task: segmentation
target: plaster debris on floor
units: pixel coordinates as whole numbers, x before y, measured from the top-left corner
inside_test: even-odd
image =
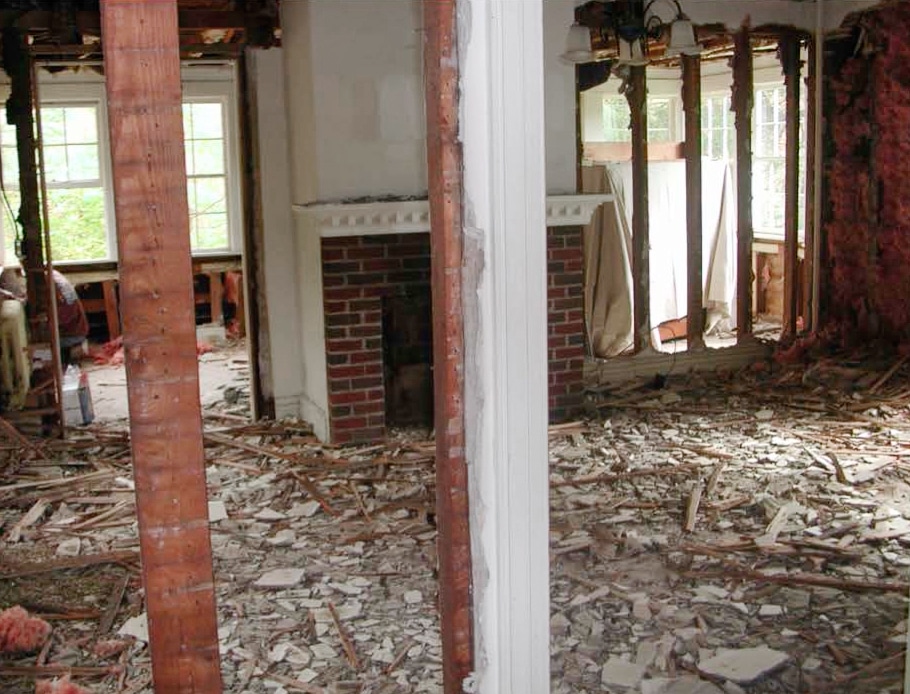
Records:
[[[599,392],[586,419],[550,427],[552,691],[660,694],[901,692],[906,641],[910,555],[910,368],[879,363],[826,359],[811,367],[770,365],[729,375],[679,376]],[[302,422],[250,423],[243,403],[211,400],[204,411],[210,513],[216,575],[223,678],[227,693],[441,692],[441,650],[437,609],[433,445],[429,431],[395,431],[385,444],[339,448],[319,443]],[[67,441],[5,440],[0,450],[0,609],[17,606],[52,625],[51,633],[36,652],[0,654],[0,685],[4,692],[34,692],[37,679],[46,692],[64,677],[91,692],[151,692],[147,618],[143,602],[126,422],[114,420],[72,431]]]

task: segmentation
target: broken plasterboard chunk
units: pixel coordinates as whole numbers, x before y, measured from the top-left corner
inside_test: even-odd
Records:
[[[264,574],[255,582],[254,586],[265,588],[282,588],[294,586],[301,582],[304,576],[304,569],[283,568],[270,571]]]
[[[224,502],[220,500],[213,500],[208,502],[208,508],[209,522],[213,523],[228,519],[228,516]]]
[[[121,627],[118,632],[118,635],[125,636],[133,636],[136,640],[147,643],[149,639],[147,613],[143,613],[135,617],[128,619]]]
[[[603,667],[601,675],[603,685],[607,686],[631,688],[637,688],[644,676],[646,668],[631,662],[615,657],[611,657]]]
[[[781,667],[789,660],[789,656],[785,653],[771,649],[766,646],[722,651],[715,656],[698,664],[699,670],[706,674],[724,678],[739,684],[749,684],[774,671]]]

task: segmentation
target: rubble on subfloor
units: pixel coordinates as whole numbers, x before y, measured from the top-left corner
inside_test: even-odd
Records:
[[[743,371],[734,378],[714,375],[675,377],[666,388],[654,389],[654,383],[614,390],[599,401],[597,419],[551,429],[551,579],[552,679],[554,692],[642,692],[646,694],[765,692],[901,692],[906,644],[910,556],[910,385],[903,361],[878,364],[829,360],[810,366]]]
[[[588,420],[550,427],[552,691],[663,694],[900,692],[906,639],[910,557],[910,378],[905,363],[830,362],[725,376],[672,376],[661,389],[629,386],[604,394]],[[437,610],[433,445],[426,432],[395,432],[385,445],[338,448],[316,443],[306,426],[292,422],[250,424],[241,413],[209,407],[205,412],[207,465],[225,691],[258,693],[441,692],[441,651]],[[36,681],[68,676],[91,692],[151,693],[146,617],[142,597],[127,430],[122,422],[76,430],[66,442],[0,440],[0,609],[18,605],[53,625],[49,641],[37,654],[0,656],[0,691],[34,693]]]

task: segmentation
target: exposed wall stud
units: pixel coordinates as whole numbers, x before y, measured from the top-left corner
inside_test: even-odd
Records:
[[[434,0],[423,3],[425,35],[424,52],[430,218],[431,222],[432,289],[436,454],[436,484],[441,627],[443,650],[444,692],[454,694],[463,691],[463,682],[473,670],[473,645],[471,585],[472,573],[468,497],[468,475],[465,452],[464,385],[464,335],[462,301],[462,157],[459,139],[459,76],[457,46],[457,0]]]
[[[632,224],[633,280],[633,329],[634,351],[639,353],[650,344],[650,275],[649,252],[648,159],[646,93],[647,93],[645,66],[632,66],[630,70],[629,84],[626,94],[630,109],[631,121],[633,204]]]
[[[737,182],[737,302],[736,310],[737,339],[740,344],[752,337],[752,313],[753,291],[752,260],[753,229],[752,210],[752,120],[754,79],[752,51],[749,28],[744,26],[734,35],[733,80],[732,106],[735,114]]]
[[[799,38],[793,34],[785,34],[779,44],[779,56],[783,69],[786,91],[786,138],[785,193],[784,290],[784,301],[782,339],[793,339],[797,331],[799,283],[798,274],[798,243],[799,163],[799,116],[801,67]]]
[[[702,197],[701,132],[701,57],[697,56],[683,56],[683,97],[685,116],[686,200],[687,218],[687,349],[694,350],[705,348],[704,335],[705,321],[703,307],[704,284],[703,279]]]
[[[104,54],[117,227],[123,331],[139,534],[155,691],[172,693],[215,694],[222,692],[211,549],[208,520],[197,359],[186,179],[176,0],[101,0]]]

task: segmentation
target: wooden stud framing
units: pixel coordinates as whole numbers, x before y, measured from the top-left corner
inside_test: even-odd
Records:
[[[753,233],[752,206],[752,120],[754,79],[752,51],[749,28],[743,27],[734,35],[733,78],[732,105],[735,115],[737,172],[737,300],[736,313],[738,342],[742,343],[752,337],[752,312],[753,290],[752,255]]]
[[[685,118],[686,198],[687,220],[687,349],[691,351],[705,348],[704,335],[705,324],[704,309],[703,254],[701,136],[701,58],[697,56],[683,56],[683,99]]]
[[[438,540],[441,628],[443,655],[444,691],[448,694],[461,693],[464,681],[473,670],[472,571],[468,495],[468,474],[465,451],[464,382],[464,323],[462,301],[462,155],[459,140],[459,75],[457,49],[457,0],[434,0],[423,2],[425,35],[424,49],[429,197],[431,224],[432,287]]]
[[[792,34],[786,34],[781,40],[779,46],[779,55],[783,69],[786,89],[786,152],[785,175],[785,230],[784,253],[784,307],[782,339],[792,339],[796,334],[799,309],[798,246],[799,146],[799,116],[801,68],[799,38]]]
[[[155,691],[172,693],[216,694],[222,691],[205,476],[198,375],[183,132],[176,0],[102,0],[101,7],[118,241],[121,298],[137,512]]]
[[[247,298],[237,306],[238,313],[243,310],[244,314],[236,317],[244,323],[245,313],[249,313],[249,324],[246,331],[251,366],[251,386],[253,417],[275,417],[274,383],[272,370],[269,323],[265,276],[264,245],[264,226],[262,212],[261,180],[259,174],[261,164],[257,139],[256,88],[249,67],[249,47],[240,61],[239,78],[239,116],[242,158],[244,214],[243,285],[240,292]]]
[[[20,205],[18,221],[22,228],[21,245],[14,250],[21,259],[26,282],[26,310],[30,331],[30,344],[37,354],[49,354],[51,359],[35,369],[32,378],[36,385],[37,399],[34,409],[16,414],[41,414],[42,430],[45,435],[63,435],[62,392],[62,370],[57,321],[55,288],[50,261],[50,240],[48,230],[48,211],[41,143],[40,109],[33,108],[38,101],[34,62],[28,50],[24,36],[16,27],[6,27],[2,35],[2,60],[4,68],[10,78],[10,95],[6,104],[8,122],[15,127],[19,175]],[[52,384],[52,389],[43,385]]]
[[[648,160],[646,94],[647,93],[645,66],[632,66],[630,70],[629,85],[626,94],[630,109],[631,119],[633,202],[632,236],[633,268],[633,330],[634,350],[637,354],[650,344],[650,274],[649,251]]]
[[[819,127],[815,95],[816,85],[817,63],[815,59],[816,43],[811,41],[808,45],[808,67],[807,92],[809,96],[807,106],[805,215],[805,244],[803,274],[800,279],[803,289],[802,313],[807,331],[816,330],[814,318],[817,314],[815,307],[817,299],[814,293],[813,281],[815,264],[817,236],[815,222],[815,189],[816,183],[815,170],[816,128]]]

